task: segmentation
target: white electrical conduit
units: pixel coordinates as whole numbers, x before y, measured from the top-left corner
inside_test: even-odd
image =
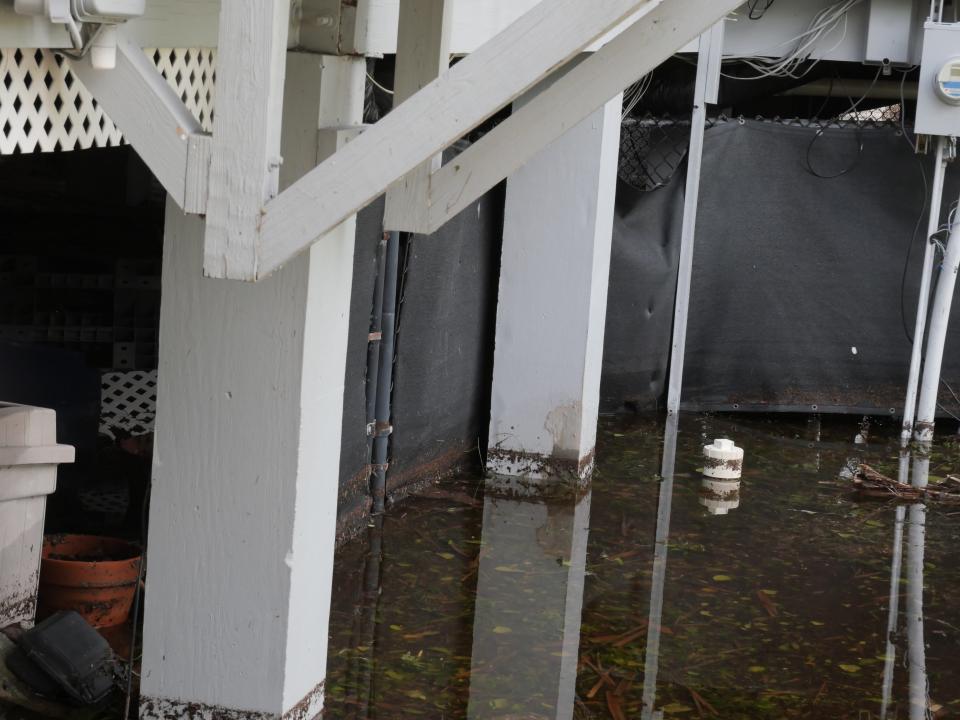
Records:
[[[933,301],[923,375],[918,405],[915,437],[919,442],[927,444],[933,441],[935,418],[943,357],[957,276],[960,266],[960,223],[956,223],[951,226],[949,242],[942,263]]]
[[[910,365],[904,409],[901,437],[902,445],[908,444],[912,433],[917,403],[917,395],[922,359],[922,353],[928,313],[935,251],[935,245],[930,240],[939,228],[946,164],[945,151],[948,140],[942,136],[938,138],[929,214],[928,229],[925,239],[922,270]]]

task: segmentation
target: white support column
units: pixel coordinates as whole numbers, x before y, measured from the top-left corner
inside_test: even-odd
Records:
[[[544,479],[561,476],[583,482],[592,471],[597,419],[623,94],[619,94],[552,144],[508,180],[497,323],[489,442],[488,469],[497,475]]]
[[[233,718],[237,720],[310,719],[319,713],[323,700],[337,504],[343,392],[355,230],[349,221],[269,280],[255,285],[203,278],[204,227],[202,218],[184,215],[169,201],[165,232],[158,414],[149,545],[149,574],[145,616],[141,716],[145,720]],[[291,158],[280,181],[288,183],[315,164],[318,154],[318,118],[345,124],[360,122],[364,59],[290,55],[283,150]]]

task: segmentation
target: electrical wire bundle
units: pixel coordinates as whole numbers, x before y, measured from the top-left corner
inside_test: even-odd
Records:
[[[625,120],[632,112],[650,88],[653,78],[653,73],[652,71],[630,86],[624,93],[623,100],[623,108],[621,121]]]
[[[766,12],[773,4],[775,0],[748,0],[747,4],[748,16],[749,20],[760,20]]]
[[[819,58],[811,60],[812,54],[822,40],[830,35],[842,25],[843,29],[840,39],[831,50],[819,53],[821,57],[840,45],[846,37],[848,12],[864,0],[839,0],[817,13],[806,30],[794,38],[784,41],[768,51],[760,51],[747,55],[733,55],[724,57],[725,62],[741,62],[755,71],[756,75],[743,77],[730,75],[724,76],[742,80],[757,80],[773,77],[803,78],[819,62]],[[775,49],[789,44],[794,43],[792,49],[784,55],[779,55]],[[752,19],[755,15],[755,10],[751,6],[750,13]]]

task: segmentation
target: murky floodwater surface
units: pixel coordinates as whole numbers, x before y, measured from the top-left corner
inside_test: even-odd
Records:
[[[662,419],[602,418],[597,471],[589,493],[544,502],[486,494],[475,477],[444,484],[433,496],[410,500],[337,555],[326,717],[337,718],[839,718],[960,718],[960,505],[908,506],[854,499],[840,473],[852,458],[896,477],[898,461],[894,427],[873,428],[867,445],[854,445],[857,425],[846,420],[683,416],[677,435],[665,434]],[[730,437],[747,450],[740,494],[703,487],[701,446],[717,437]],[[953,439],[939,442],[930,463],[930,482],[960,470],[960,450]]]

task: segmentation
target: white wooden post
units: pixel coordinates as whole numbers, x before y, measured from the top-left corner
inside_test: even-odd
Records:
[[[141,718],[310,719],[320,711],[323,699],[337,503],[344,377],[355,230],[349,221],[265,283],[255,285],[203,278],[204,219],[183,214],[168,201],[165,233],[157,430],[149,546],[150,572],[145,609]],[[319,118],[347,125],[361,120],[364,59],[290,55],[283,150],[289,159],[280,182],[288,183],[317,163]]]
[[[484,498],[483,527],[484,550],[479,561],[473,631],[470,690],[467,718],[479,720],[494,717],[531,717],[573,720],[585,577],[586,554],[590,521],[590,495],[545,503],[501,498],[489,494]],[[491,712],[492,701],[497,701],[496,712]]]
[[[620,132],[622,93],[554,142],[508,180],[499,295],[487,468],[497,475],[544,479],[559,476],[583,481],[592,471],[597,418]]]

